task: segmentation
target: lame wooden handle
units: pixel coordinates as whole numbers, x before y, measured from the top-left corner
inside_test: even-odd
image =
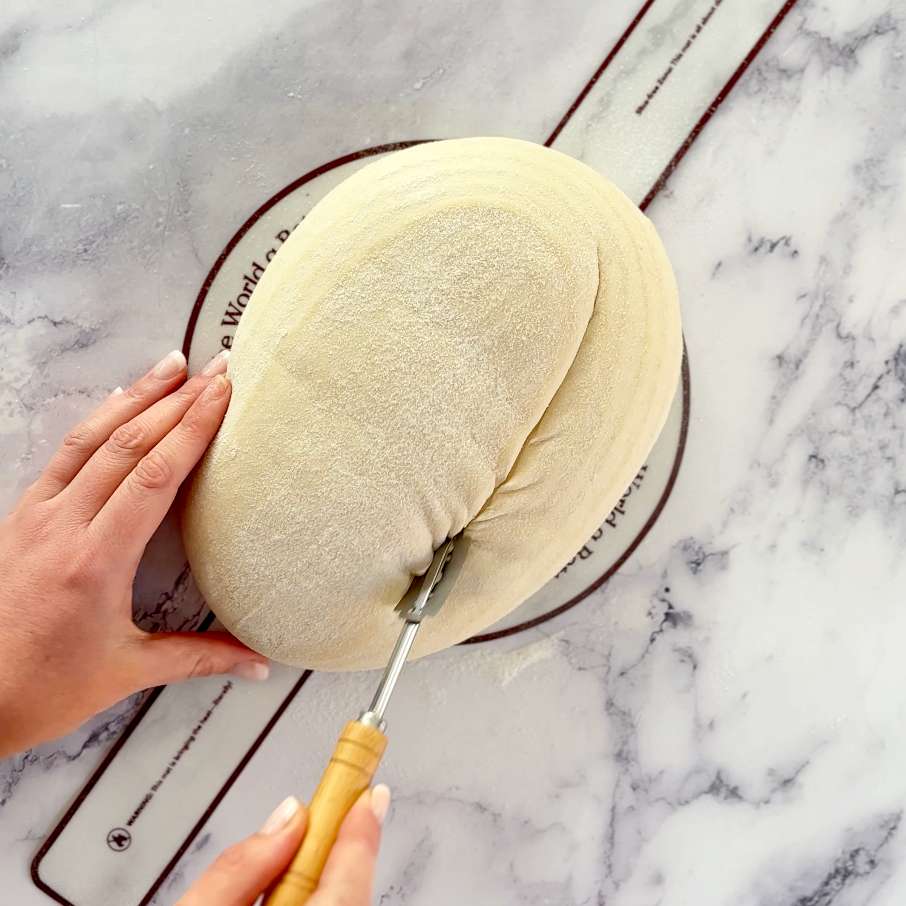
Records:
[[[388,741],[380,731],[357,721],[351,721],[344,729],[335,747],[334,752],[311,801],[307,829],[302,845],[285,873],[266,896],[263,906],[303,906],[315,890],[343,819],[359,797],[370,785]]]

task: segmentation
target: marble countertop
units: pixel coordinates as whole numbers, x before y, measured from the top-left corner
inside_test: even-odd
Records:
[[[906,236],[906,12],[891,0],[798,0],[647,209],[672,255],[681,293],[692,378],[692,409],[683,468],[660,519],[615,576],[571,610],[517,636],[432,657],[413,674],[431,694],[402,696],[387,778],[396,793],[376,885],[380,904],[596,904],[600,906],[890,906],[906,901],[906,661],[900,648],[906,633],[906,268],[898,237]],[[310,169],[354,150],[410,137],[503,134],[543,141],[639,8],[635,3],[326,2],[196,3],[81,0],[58,5],[13,2],[0,9],[0,456],[0,501],[6,508],[42,466],[70,424],[182,339],[198,288],[233,233],[263,201]],[[63,740],[0,763],[0,900],[28,906],[49,902],[27,875],[35,850],[125,726],[137,702],[127,702]],[[168,906],[219,849],[251,831],[281,796],[303,784],[291,756],[315,735],[329,745],[346,710],[368,683],[357,677],[316,677],[316,705],[287,714],[260,754],[223,801],[154,900]],[[172,524],[150,546],[135,592],[138,612],[168,626],[199,609]],[[518,731],[517,758],[496,728]]]

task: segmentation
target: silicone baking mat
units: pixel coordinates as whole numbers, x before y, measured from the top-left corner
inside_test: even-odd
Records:
[[[312,686],[311,674],[277,666],[266,684],[251,684],[216,678],[155,690],[47,839],[31,866],[35,883],[57,902],[79,906],[141,906],[149,901],[290,704]],[[602,50],[603,60],[550,135],[536,139],[581,159],[610,177],[645,209],[796,0],[651,0],[641,5],[624,33]],[[414,142],[413,136],[396,143],[353,153],[308,172],[261,205],[237,232],[211,270],[199,294],[186,331],[185,348],[193,369],[230,342],[252,290],[272,255],[312,206],[342,179],[377,156]],[[538,624],[579,603],[626,559],[660,514],[680,466],[689,416],[689,369],[685,362],[683,380],[664,432],[653,453],[613,512],[558,576],[504,622],[469,642],[492,643]],[[320,727],[324,740],[299,756],[311,760],[311,776],[316,778],[336,729],[352,714],[338,712],[335,727]]]

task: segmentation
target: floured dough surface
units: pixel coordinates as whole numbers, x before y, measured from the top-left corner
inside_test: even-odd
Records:
[[[352,175],[319,203],[281,248],[259,283],[237,331],[229,368],[234,392],[227,416],[193,483],[184,520],[185,545],[200,588],[224,625],[247,644],[276,660],[317,669],[352,669],[383,665],[401,625],[393,608],[443,540],[465,529],[456,570],[445,582],[445,606],[421,629],[415,653],[430,653],[480,631],[520,604],[557,572],[602,521],[645,459],[667,415],[679,374],[681,339],[675,284],[664,251],[649,221],[616,188],[582,163],[539,145],[508,139],[464,139],[426,144],[390,155]]]

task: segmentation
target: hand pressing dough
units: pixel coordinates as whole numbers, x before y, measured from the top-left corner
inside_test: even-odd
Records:
[[[441,613],[423,625],[414,653],[419,656],[447,647],[485,628],[513,609],[550,579],[598,527],[642,465],[663,425],[677,385],[682,347],[676,287],[668,260],[652,225],[621,192],[592,169],[558,152],[521,140],[482,138],[429,143],[393,154],[358,171],[324,198],[287,240],[263,275],[237,331],[230,366],[234,394],[226,418],[193,483],[183,526],[189,558],[201,590],[228,631],[276,661],[330,671],[383,666],[401,626],[395,606],[443,540],[464,530],[457,567],[445,581]]]

